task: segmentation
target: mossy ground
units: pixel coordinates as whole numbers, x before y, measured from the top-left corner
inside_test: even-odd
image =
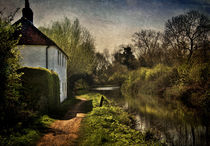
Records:
[[[109,100],[104,96],[104,103],[102,107],[99,107],[100,102],[101,98],[102,95],[97,93],[88,93],[90,94],[80,95],[80,97],[85,98],[92,101],[93,110],[89,113],[87,115],[83,120],[82,123],[80,130],[80,134],[79,145],[89,146],[114,145],[118,146],[121,145],[162,145],[158,140],[153,137],[147,139],[147,135],[143,133],[132,128],[134,123],[133,120],[132,116],[119,107],[114,105],[114,103]]]

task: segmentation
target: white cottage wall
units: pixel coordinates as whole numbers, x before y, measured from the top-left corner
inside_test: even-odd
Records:
[[[48,49],[48,68],[56,72],[57,73],[58,73],[60,81],[60,99],[61,103],[63,101],[67,98],[67,59],[65,55],[55,46],[50,46]]]
[[[38,67],[40,67],[47,68],[54,71],[58,74],[60,82],[60,102],[63,102],[67,97],[67,59],[65,55],[55,46],[39,45],[18,45],[19,48],[20,46],[21,54],[22,58],[21,63],[23,66]],[[45,60],[47,59],[48,61]]]
[[[21,64],[24,66],[37,67],[41,67],[46,68],[46,47],[48,46],[40,45],[18,45],[19,48],[21,48],[20,50],[22,58],[21,60]]]

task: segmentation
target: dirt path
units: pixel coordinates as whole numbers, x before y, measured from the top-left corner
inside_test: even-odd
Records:
[[[50,133],[45,134],[40,140],[37,145],[38,146],[74,146],[78,137],[79,128],[81,123],[82,118],[86,115],[85,114],[80,112],[82,112],[82,105],[86,103],[84,102],[88,102],[84,99],[80,99],[81,101],[75,105],[73,109],[69,110],[65,116],[64,117],[65,120],[56,120],[51,126]]]

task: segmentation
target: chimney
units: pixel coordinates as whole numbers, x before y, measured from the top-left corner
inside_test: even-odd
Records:
[[[22,13],[23,17],[27,19],[33,23],[33,12],[30,7],[29,2],[28,0],[25,0],[25,8],[22,9]]]

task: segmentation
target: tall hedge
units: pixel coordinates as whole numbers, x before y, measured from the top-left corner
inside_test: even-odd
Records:
[[[36,67],[25,67],[18,70],[23,73],[22,77],[22,81],[24,89],[23,93],[28,102],[27,103],[32,110],[41,112],[42,113],[49,113],[53,114],[59,107],[60,101],[60,88],[59,79],[58,75],[54,72],[44,68]]]

